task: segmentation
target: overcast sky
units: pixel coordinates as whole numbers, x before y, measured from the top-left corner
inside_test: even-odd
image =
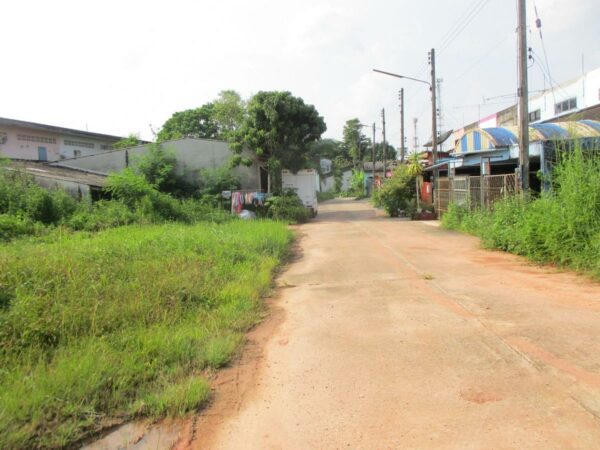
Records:
[[[399,147],[399,127],[398,89],[405,87],[408,147],[412,147],[412,117],[418,117],[421,143],[431,138],[428,86],[374,74],[372,67],[420,78],[427,78],[427,52],[434,46],[438,52],[438,77],[443,78],[441,103],[445,128],[455,128],[510,105],[511,99],[498,98],[481,105],[485,98],[501,96],[516,92],[516,0],[368,0],[314,0],[128,1],[7,0],[2,3],[1,46],[2,50],[0,116],[117,135],[137,133],[143,138],[152,139],[150,124],[157,130],[174,111],[197,107],[215,98],[222,89],[236,89],[245,99],[260,90],[288,90],[315,106],[327,123],[326,137],[340,138],[344,121],[357,116],[364,123],[380,122],[380,108],[386,107],[389,143]],[[582,54],[586,71],[600,66],[600,0],[536,0],[552,78],[561,83],[582,73]],[[481,11],[451,43],[444,39],[471,7],[482,5]],[[529,0],[530,45],[539,56],[544,55],[535,25],[534,2]],[[542,73],[537,62],[530,70],[530,85],[532,90],[544,88]]]

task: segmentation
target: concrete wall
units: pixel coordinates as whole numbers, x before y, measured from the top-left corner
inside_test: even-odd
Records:
[[[342,191],[346,191],[350,189],[351,180],[352,176],[352,172],[353,171],[349,170],[348,171],[344,171],[342,174],[342,180],[341,189]]]
[[[332,174],[331,176],[326,176],[321,178],[320,183],[320,188],[321,192],[330,192],[334,190],[335,188],[335,178]]]
[[[214,169],[226,166],[234,155],[226,142],[206,139],[186,138],[167,142],[162,144],[165,149],[171,149],[177,161],[177,172],[191,180],[197,179],[200,169]],[[149,145],[143,145],[124,150],[113,151],[107,153],[61,161],[58,165],[87,170],[92,172],[107,173],[119,171],[126,167],[127,155],[131,166],[135,166],[137,160],[148,151]],[[259,189],[259,171],[258,164],[254,163],[251,167],[240,166],[232,169],[234,174],[239,177],[242,184],[242,189]],[[251,157],[249,153],[244,156]]]

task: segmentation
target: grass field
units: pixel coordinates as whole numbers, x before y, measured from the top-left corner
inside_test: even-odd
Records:
[[[286,256],[292,236],[284,224],[268,221],[233,221],[224,224],[129,226],[112,229],[95,234],[77,233],[35,240],[20,240],[0,245],[0,431],[0,448],[56,448],[71,444],[115,419],[149,416],[181,415],[204,404],[210,397],[209,385],[203,375],[228,363],[243,340],[244,332],[259,320],[262,313],[261,298],[270,288],[274,271]]]

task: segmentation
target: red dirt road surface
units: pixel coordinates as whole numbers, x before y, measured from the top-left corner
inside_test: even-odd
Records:
[[[198,449],[529,449],[600,448],[600,285],[582,277],[533,266],[516,256],[479,249],[477,239],[440,229],[436,224],[384,218],[365,202],[340,200],[324,203],[316,220],[298,227],[300,255],[277,280],[281,288],[272,304],[273,316],[251,333],[248,346],[239,363],[220,375],[212,407],[183,425],[175,442],[165,443],[163,448]]]

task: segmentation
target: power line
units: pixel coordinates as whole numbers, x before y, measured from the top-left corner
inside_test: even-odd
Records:
[[[442,44],[439,51],[440,54],[449,47],[452,42],[458,37],[483,9],[488,4],[490,0],[479,0],[475,5],[468,13],[458,27],[453,30],[448,36]]]

